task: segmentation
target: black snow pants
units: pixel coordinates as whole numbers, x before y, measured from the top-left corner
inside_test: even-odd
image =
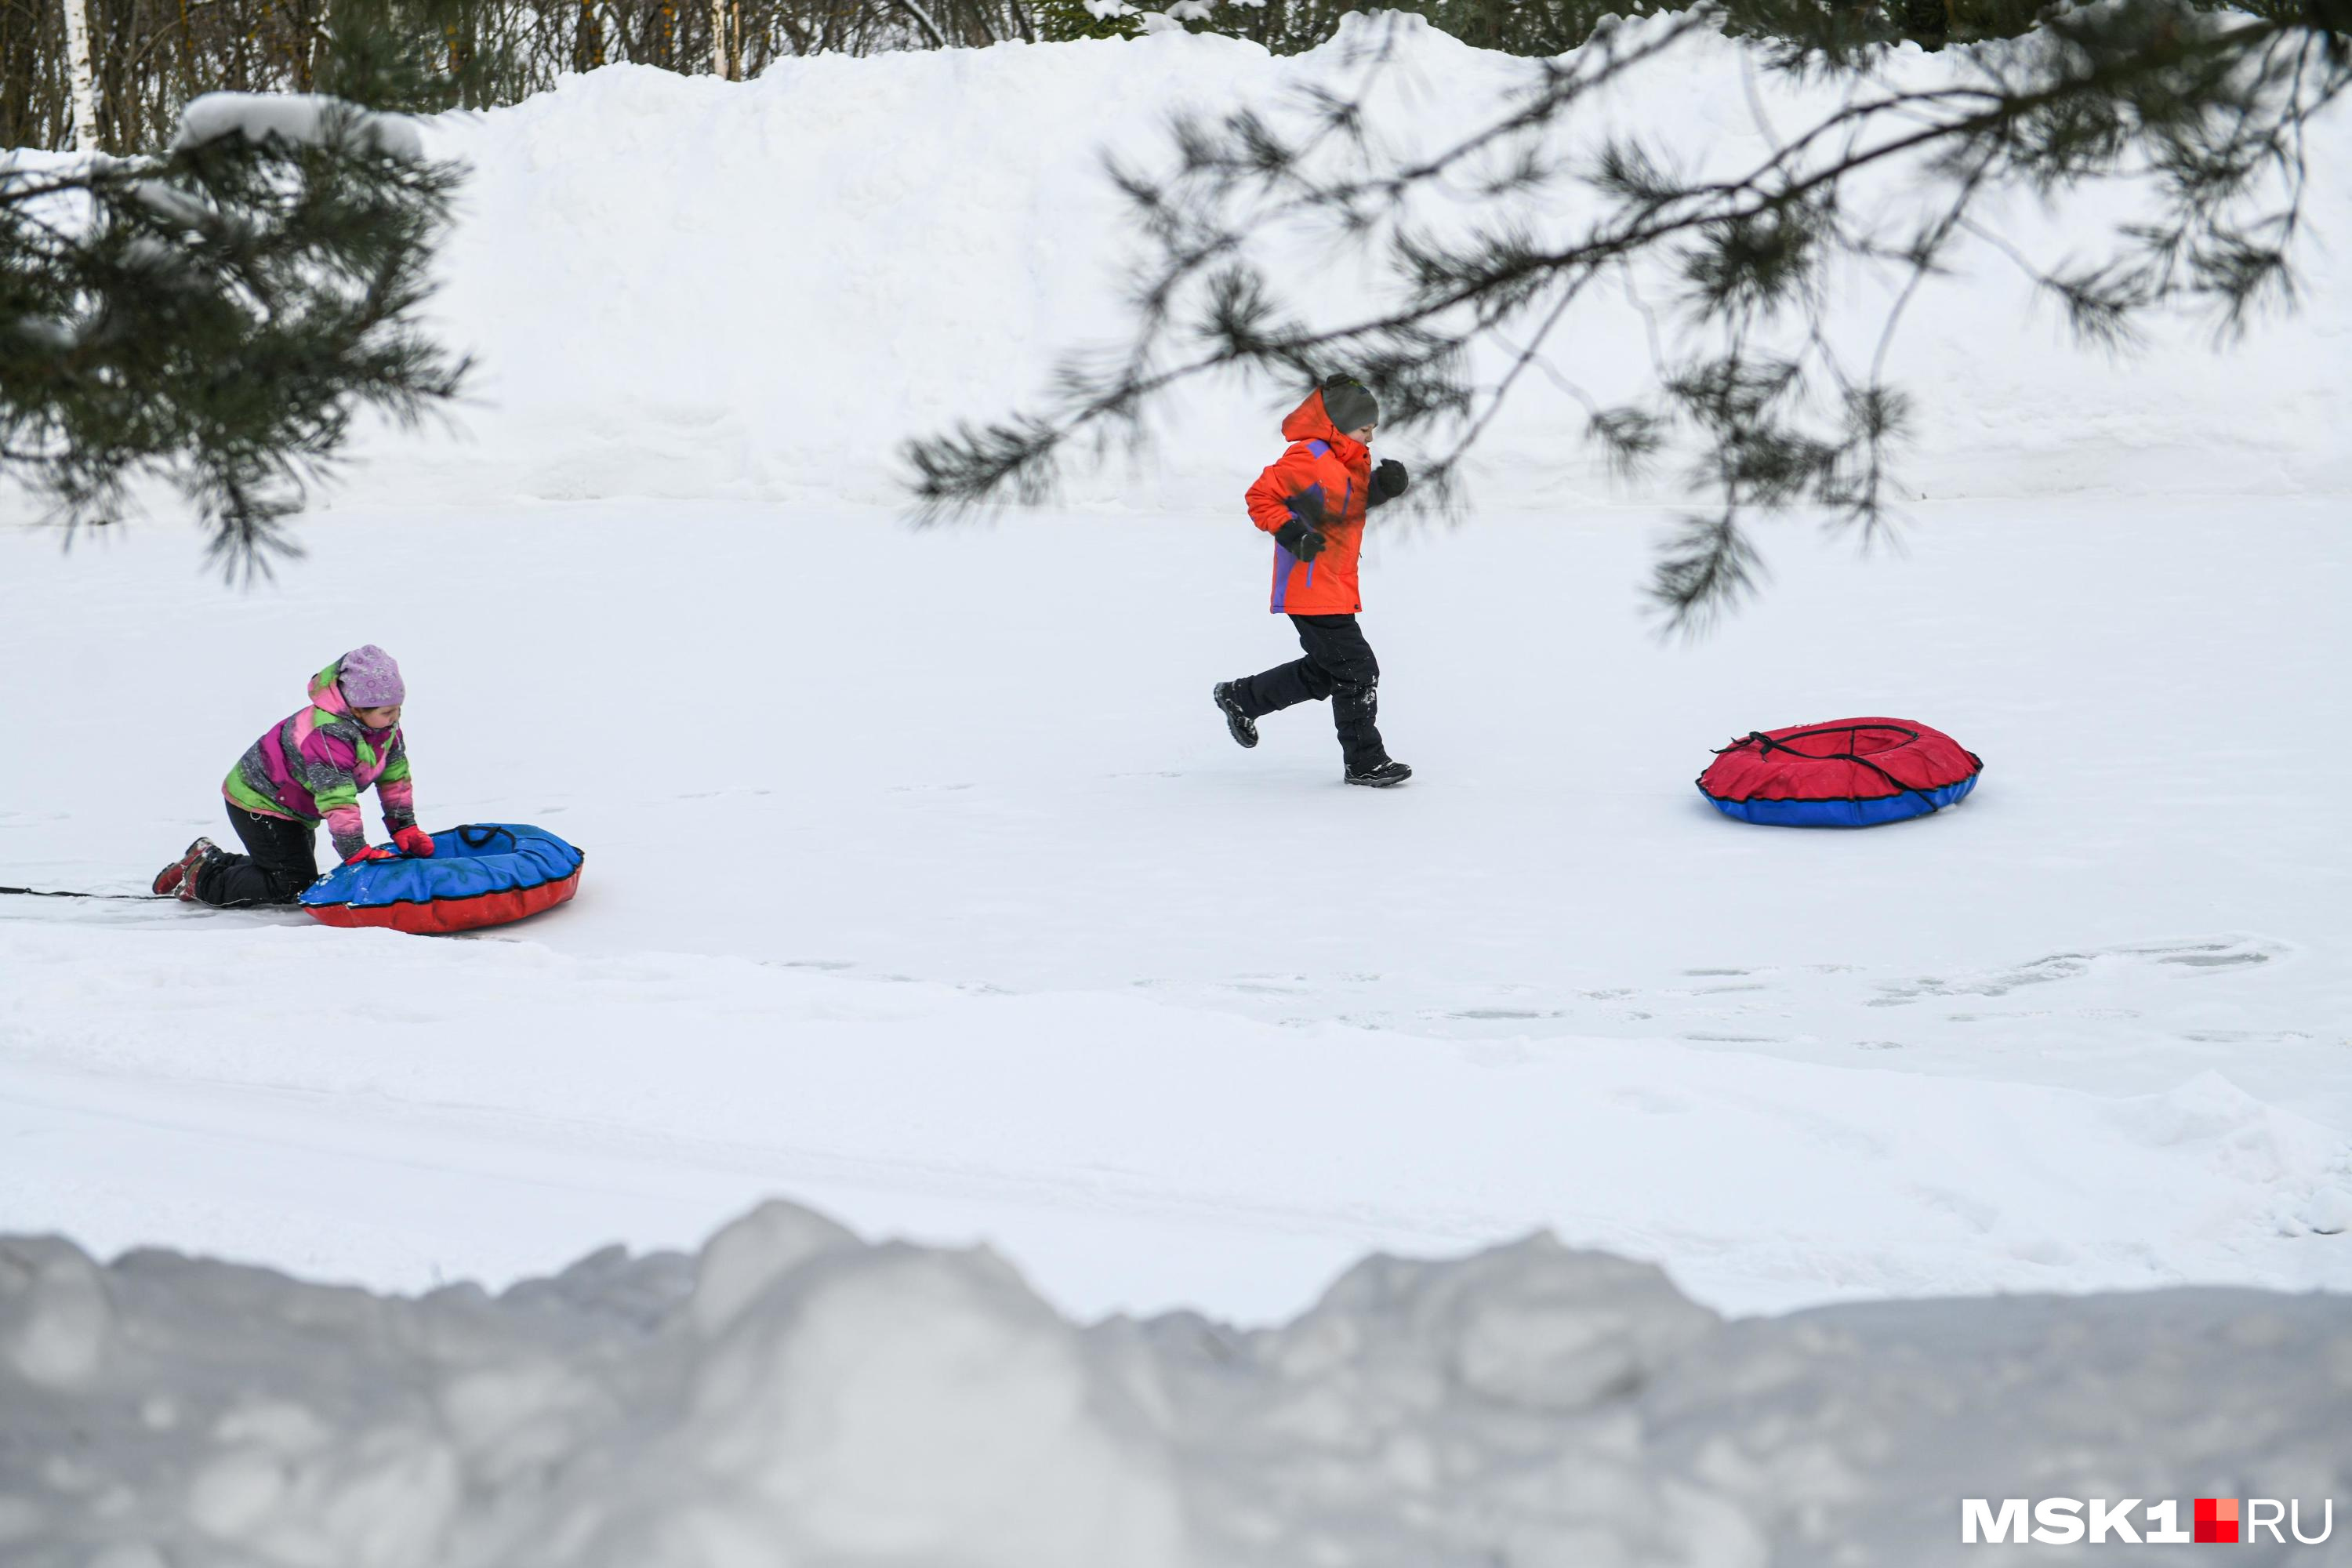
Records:
[[[1362,772],[1389,760],[1376,726],[1378,663],[1353,615],[1291,616],[1307,657],[1234,682],[1234,696],[1249,717],[1254,719],[1309,700],[1329,700],[1345,763],[1350,772]]]
[[[232,802],[226,802],[230,822],[248,852],[243,855],[227,854],[198,869],[194,892],[197,901],[216,905],[287,904],[320,875],[315,859],[316,824],[251,813]]]

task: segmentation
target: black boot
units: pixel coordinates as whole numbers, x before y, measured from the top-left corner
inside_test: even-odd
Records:
[[[1412,771],[1409,765],[1390,759],[1361,770],[1350,768],[1345,773],[1345,782],[1349,784],[1381,788],[1400,784],[1412,778]]]
[[[157,896],[176,896],[185,901],[194,901],[194,887],[195,872],[208,862],[219,858],[223,852],[207,837],[198,837],[189,846],[181,858],[157,873],[151,883],[151,891]]]
[[[1234,695],[1234,681],[1217,682],[1213,690],[1213,698],[1218,709],[1225,715],[1229,732],[1237,743],[1246,749],[1257,746],[1259,736],[1255,720],[1243,710]]]

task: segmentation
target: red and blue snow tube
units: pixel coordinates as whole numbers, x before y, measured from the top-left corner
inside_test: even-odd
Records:
[[[299,894],[299,900],[314,919],[335,927],[377,926],[420,934],[443,934],[509,923],[564,902],[576,893],[583,853],[554,834],[527,825],[470,824],[432,833],[436,850],[430,858],[412,858],[386,847],[379,858],[356,860],[331,870]]]
[[[1699,790],[1722,814],[1745,822],[1779,826],[1861,827],[1928,815],[1958,803],[1974,789],[1983,761],[1939,731],[1907,720],[1861,718],[1752,732],[1720,750],[1696,782]]]

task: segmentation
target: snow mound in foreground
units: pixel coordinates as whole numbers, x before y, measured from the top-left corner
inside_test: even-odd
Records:
[[[719,1234],[697,1258],[604,1252],[494,1299],[469,1284],[402,1300],[152,1251],[101,1267],[61,1239],[0,1238],[0,1544],[11,1564],[567,1564],[690,1568],[781,1563],[1160,1568],[1183,1564],[1743,1564],[1819,1560],[1914,1565],[1958,1560],[1958,1499],[1972,1496],[2336,1496],[2352,1478],[2352,1326],[2337,1300],[2223,1290],[1843,1307],[1729,1324],[1678,1295],[1656,1269],[1538,1237],[1453,1263],[1369,1258],[1288,1326],[1238,1333],[1191,1315],[1073,1326],[991,1253],[867,1244],[808,1210],[771,1203]]]

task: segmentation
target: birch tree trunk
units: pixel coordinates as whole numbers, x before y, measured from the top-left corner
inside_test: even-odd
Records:
[[[76,150],[86,154],[100,152],[97,114],[86,0],[62,0],[67,26],[69,80]]]

